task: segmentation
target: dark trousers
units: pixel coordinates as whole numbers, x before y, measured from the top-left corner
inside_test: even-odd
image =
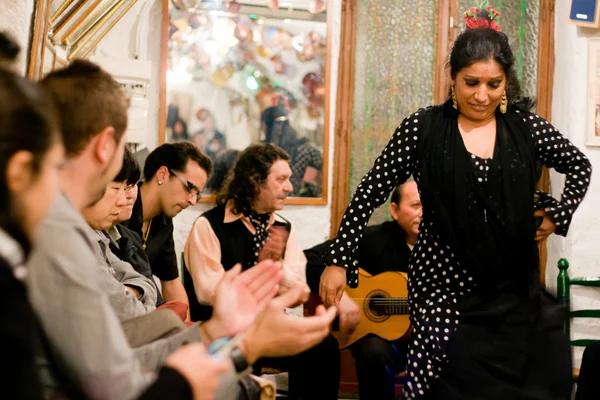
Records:
[[[340,354],[338,342],[333,336],[329,335],[325,340],[318,345],[304,352],[292,357],[268,358],[261,358],[254,365],[254,375],[261,375],[261,368],[268,367],[288,371],[289,377],[288,399],[293,400],[336,400],[338,396],[340,373]]]
[[[581,364],[580,373],[577,385],[577,390],[575,400],[596,400],[600,399],[600,342],[596,342],[586,347],[583,356]]]
[[[350,347],[352,354],[356,361],[356,369],[359,387],[359,395],[361,400],[394,400],[395,396],[395,376],[406,369],[408,340],[397,340],[392,342],[382,339],[375,335],[369,335],[354,344]]]

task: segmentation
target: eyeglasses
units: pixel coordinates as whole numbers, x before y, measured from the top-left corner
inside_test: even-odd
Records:
[[[190,182],[185,178],[174,171],[169,169],[169,173],[174,176],[178,178],[184,185],[189,194],[195,196],[197,202],[201,199],[202,195],[199,190],[194,184]]]

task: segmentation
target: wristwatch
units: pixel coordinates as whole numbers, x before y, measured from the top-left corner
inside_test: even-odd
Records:
[[[244,372],[250,368],[250,367],[244,355],[241,350],[238,346],[236,346],[231,349],[230,356],[232,361],[235,367],[237,373],[241,373]]]

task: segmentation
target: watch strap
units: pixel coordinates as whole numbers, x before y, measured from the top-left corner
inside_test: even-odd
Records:
[[[244,355],[241,350],[238,346],[236,346],[232,348],[230,355],[235,368],[237,373],[241,373],[245,371],[250,367]]]

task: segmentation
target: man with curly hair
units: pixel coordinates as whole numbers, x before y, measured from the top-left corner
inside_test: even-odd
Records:
[[[307,301],[310,290],[306,282],[306,258],[298,245],[293,225],[275,212],[283,208],[285,199],[293,190],[289,163],[290,157],[284,150],[272,144],[261,143],[251,145],[240,154],[221,191],[217,197],[216,206],[205,213],[195,221],[187,240],[184,253],[184,283],[190,302],[191,320],[205,320],[210,317],[213,294],[217,283],[226,271],[238,264],[245,270],[253,267],[258,262],[266,259],[283,260],[284,277],[280,286],[279,295],[294,287],[304,287],[306,295],[303,301]],[[337,399],[339,380],[340,355],[337,341],[330,335],[319,345],[297,356],[292,357],[263,359],[255,364],[255,373],[260,374],[261,367],[274,367],[289,370],[289,390],[291,399]]]

